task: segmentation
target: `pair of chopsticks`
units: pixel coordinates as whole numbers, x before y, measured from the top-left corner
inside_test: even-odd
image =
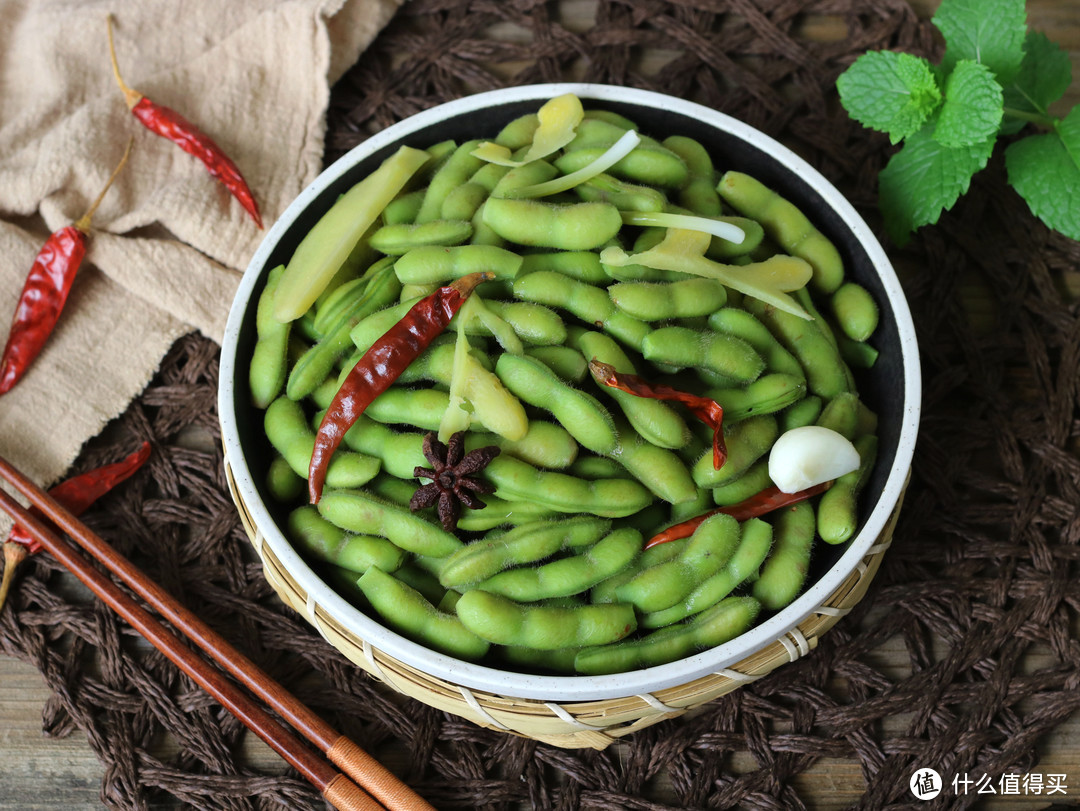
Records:
[[[162,616],[215,662],[218,668],[204,659],[38,518],[0,487],[0,508],[10,516],[89,589],[304,776],[333,807],[346,811],[434,811],[433,807],[347,737],[338,732],[130,562],[8,462],[0,456],[0,477],[28,500],[37,510]],[[279,722],[235,682],[241,684],[285,720],[292,729]]]

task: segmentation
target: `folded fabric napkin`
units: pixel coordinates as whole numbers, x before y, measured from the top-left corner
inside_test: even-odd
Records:
[[[251,188],[268,226],[320,170],[329,88],[392,16],[401,0],[241,0],[176,4],[173,0],[115,0],[105,3],[0,0],[0,345],[4,342],[25,277],[48,234],[79,219],[96,196],[134,135],[132,157],[94,216],[88,252],[54,334],[23,379],[0,399],[0,454],[44,486],[54,482],[69,466],[86,440],[95,435],[143,389],[174,340],[193,329],[219,341],[238,279],[264,234],[222,184],[210,176],[201,162],[145,128],[131,115],[114,79],[109,59],[106,13],[112,13],[118,62],[126,83],[157,103],[173,108],[212,138],[235,162]]]

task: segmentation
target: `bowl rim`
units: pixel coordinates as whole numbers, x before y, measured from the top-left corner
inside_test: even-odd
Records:
[[[242,276],[230,310],[222,343],[218,403],[226,463],[230,466],[237,492],[263,539],[304,592],[334,620],[383,652],[428,674],[466,688],[524,699],[561,702],[623,698],[678,686],[721,671],[788,633],[812,614],[851,575],[884,530],[901,498],[913,457],[920,416],[921,379],[916,336],[908,305],[895,270],[870,228],[844,196],[812,166],[775,139],[734,118],[697,103],[653,91],[610,85],[569,82],[518,86],[477,93],[424,110],[373,135],[333,163],[298,195],[269,229]],[[766,151],[786,169],[809,181],[864,248],[887,294],[899,335],[905,385],[896,457],[877,502],[862,527],[833,566],[785,608],[727,643],[664,665],[604,676],[566,676],[525,674],[467,662],[437,652],[395,633],[347,602],[314,572],[286,539],[261,498],[241,447],[235,392],[237,346],[245,312],[273,249],[305,208],[355,164],[380,149],[444,119],[514,102],[541,101],[570,92],[584,99],[638,104],[656,109],[668,110],[698,119]]]

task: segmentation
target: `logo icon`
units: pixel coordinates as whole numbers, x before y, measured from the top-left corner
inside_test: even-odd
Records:
[[[911,792],[918,800],[929,800],[938,796],[943,788],[941,776],[935,770],[928,768],[918,768],[912,775],[909,782]]]

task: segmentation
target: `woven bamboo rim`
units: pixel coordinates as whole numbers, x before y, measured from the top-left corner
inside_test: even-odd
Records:
[[[619,738],[656,723],[673,718],[762,677],[782,665],[793,662],[812,651],[822,635],[853,609],[865,594],[892,539],[907,483],[881,533],[843,583],[819,606],[787,633],[733,665],[687,683],[649,693],[608,699],[562,703],[512,697],[471,689],[433,676],[394,658],[341,625],[335,618],[298,584],[265,541],[236,485],[231,465],[226,457],[225,474],[245,530],[263,564],[264,576],[283,602],[305,617],[332,646],[369,674],[400,693],[490,729],[496,729],[565,748],[604,749]]]

